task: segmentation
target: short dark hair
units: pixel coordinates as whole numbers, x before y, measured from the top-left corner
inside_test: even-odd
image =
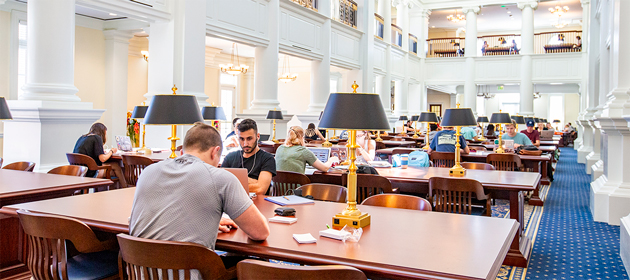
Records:
[[[438,125],[435,123],[430,123],[430,131],[436,131],[438,129]]]
[[[188,130],[185,136],[183,146],[184,151],[195,150],[201,152],[205,152],[214,147],[219,146],[222,150],[222,142],[220,134],[217,129],[212,126],[206,124],[202,122],[196,122],[192,128]]]
[[[252,119],[244,119],[238,126],[238,131],[243,132],[245,132],[251,129],[253,129],[256,134],[258,132],[257,127],[256,121],[255,121]]]
[[[233,127],[236,126],[237,121],[241,119],[237,117],[238,118],[234,118],[232,122]]]
[[[308,127],[306,128],[309,129],[315,129],[316,128],[314,123],[309,123]]]

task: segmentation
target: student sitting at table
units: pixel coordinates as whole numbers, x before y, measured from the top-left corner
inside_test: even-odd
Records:
[[[457,139],[455,135],[456,133],[453,127],[442,127],[443,129],[442,131],[438,132],[430,143],[429,152],[435,151],[440,152],[455,152]],[[463,153],[469,153],[470,151],[465,138],[460,134],[459,141],[460,147]]]
[[[556,130],[552,127],[551,123],[547,123],[546,126],[547,127],[543,130],[549,130],[554,131]]]
[[[476,130],[470,127],[461,127],[460,132],[461,135],[467,140],[477,140],[477,135]]]
[[[502,136],[502,140],[514,140],[514,148],[518,148],[519,146],[526,145],[532,145],[532,143],[530,139],[526,135],[522,133],[518,133],[516,130],[516,123],[513,119],[511,124],[505,124],[505,128],[506,132]]]
[[[486,128],[486,130],[484,136],[490,136],[494,137],[497,136],[497,131],[496,133],[494,124],[488,124]]]
[[[323,172],[328,171],[334,162],[338,162],[339,158],[331,157],[326,163],[322,163],[311,151],[304,146],[304,130],[298,126],[294,126],[289,129],[287,137],[283,145],[279,146],[276,151],[275,158],[277,171],[287,171],[296,172],[304,174],[305,172],[305,167],[307,163],[310,165]]]
[[[534,129],[534,121],[529,119],[526,123],[527,129],[521,131],[521,133],[525,134],[535,146],[540,146],[540,135],[539,131]],[[542,126],[542,123],[539,123],[540,126]]]
[[[372,140],[369,131],[356,131],[356,141],[359,146],[356,150],[357,159],[357,163],[366,163],[369,161],[373,161],[375,157],[376,151],[376,144],[375,140]]]
[[[223,143],[223,145],[226,149],[230,150],[233,148],[238,148],[239,146],[238,138],[237,133],[237,128],[240,123],[241,123],[242,119],[238,118],[234,118],[232,122],[233,124],[233,131],[230,132]]]
[[[107,141],[107,128],[104,124],[96,122],[92,125],[88,133],[81,136],[77,141],[73,150],[73,153],[77,153],[89,156],[95,161],[98,166],[102,166],[104,164],[111,166],[115,177],[118,177],[120,187],[127,187],[123,172],[119,164],[108,164],[104,162],[109,160],[113,154],[117,152],[117,148],[113,147],[106,153],[104,151],[104,145]],[[98,172],[95,170],[89,170],[85,176],[88,177],[93,177],[97,176],[103,178],[107,175],[103,172]]]
[[[172,159],[168,159],[151,165],[144,169],[137,182],[131,214],[129,218],[129,231],[132,236],[158,240],[193,242],[214,250],[218,232],[228,232],[237,228],[243,231],[253,240],[265,240],[270,233],[266,218],[260,213],[236,177],[229,172],[217,167],[221,156],[221,137],[218,131],[211,126],[198,122],[186,134],[183,145],[185,155]],[[222,258],[227,268],[236,264],[233,256]],[[193,271],[190,279],[202,279],[197,271]],[[223,213],[229,215],[230,219],[221,217]]]
[[[431,142],[435,135],[436,134],[438,133],[439,129],[437,124],[435,123],[430,123],[429,126],[429,131],[430,129],[429,136],[429,143]]]
[[[415,132],[415,129],[413,127],[413,122],[410,120],[409,119],[403,127],[404,132]]]
[[[309,124],[305,132],[305,137],[306,139],[317,140],[324,140],[325,138],[316,128],[314,123],[309,123]]]
[[[257,125],[255,121],[251,119],[244,119],[238,126],[237,134],[239,141],[242,150],[229,153],[224,159],[222,163],[222,167],[230,168],[246,168],[248,172],[249,190],[258,194],[266,194],[270,186],[272,177],[276,175],[276,163],[273,155],[260,149],[258,146],[260,135],[257,130]]]

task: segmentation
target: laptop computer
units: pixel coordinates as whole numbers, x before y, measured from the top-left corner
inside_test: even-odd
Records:
[[[242,185],[246,192],[247,193],[249,194],[248,178],[247,169],[245,168],[221,168],[233,174],[237,177],[239,181]]]
[[[132,151],[132,146],[131,141],[129,136],[124,136],[117,135],[115,138],[118,150],[128,152]]]
[[[553,130],[543,130],[540,135],[540,139],[544,141],[545,140],[553,140],[554,132]]]
[[[314,153],[314,154],[320,161],[324,163],[327,162],[330,156],[331,152],[331,148],[317,147],[308,147],[309,150]]]
[[[268,141],[270,137],[270,135],[268,134],[260,134],[260,137],[259,142]]]

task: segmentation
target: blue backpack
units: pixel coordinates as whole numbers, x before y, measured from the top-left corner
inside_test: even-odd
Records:
[[[429,157],[427,153],[423,151],[414,151],[409,154],[409,161],[408,165],[410,166],[419,167],[428,167],[430,166]]]

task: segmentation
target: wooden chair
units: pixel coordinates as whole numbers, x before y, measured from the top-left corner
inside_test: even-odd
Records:
[[[399,194],[379,194],[367,198],[360,204],[364,205],[379,206],[384,207],[406,209],[425,211],[432,211],[432,207],[429,201],[423,198],[415,196]]]
[[[392,150],[392,155],[399,154],[409,154],[414,151],[416,151],[417,150],[413,149],[397,148],[396,148]]]
[[[347,198],[347,189],[340,185],[329,184],[313,183],[303,185],[296,189],[302,190],[302,196],[310,195],[316,200],[328,201],[333,202],[340,202],[345,203]]]
[[[434,168],[435,167],[445,167],[450,168],[454,166],[455,164],[455,153],[444,152],[440,152],[432,151],[430,154],[430,159],[433,163]]]
[[[376,142],[375,150],[387,149],[385,148],[387,148],[385,144],[381,142]],[[385,140],[384,138],[383,140]]]
[[[430,196],[433,201],[435,211],[450,213],[469,214],[475,214],[481,211],[472,211],[478,209],[472,205],[484,204],[483,210],[481,214],[485,216],[491,216],[491,196],[485,194],[483,187],[480,182],[472,179],[456,178],[433,177],[429,179],[429,186]]]
[[[53,174],[64,175],[73,176],[84,177],[88,170],[88,168],[84,166],[72,165],[66,165],[64,166],[60,166],[53,169],[47,172],[49,174]]]
[[[308,176],[312,184],[313,183],[330,184],[335,185],[342,185],[342,180],[341,176],[332,176],[318,173],[314,173]]]
[[[124,234],[117,234],[118,242],[120,246],[121,265],[120,272],[120,279],[156,279],[163,279],[158,276],[158,270],[164,276],[169,270],[173,270],[174,274],[179,270],[184,270],[184,279],[189,280],[192,268],[198,270],[204,280],[223,279],[234,279],[236,276],[236,267],[226,269],[220,257],[212,250],[202,245],[189,242],[168,241],[149,239],[134,237]],[[173,275],[175,279],[180,279],[178,275]],[[144,278],[141,277],[141,273],[144,274]]]
[[[32,275],[35,280],[86,279],[118,279],[118,261],[117,244],[115,238],[104,241],[99,240],[91,229],[84,223],[75,219],[54,215],[33,213],[25,210],[18,210],[17,214],[27,239],[28,247],[27,265]],[[66,249],[68,244],[69,240],[80,254],[73,256]]]
[[[394,193],[391,183],[388,179],[382,176],[370,174],[357,174],[357,203],[361,203],[367,198],[374,195],[385,193]],[[342,178],[342,185],[347,187],[348,179],[348,175],[343,173]]]
[[[124,168],[124,175],[128,186],[136,186],[138,178],[140,175],[143,169],[150,165],[154,163],[150,158],[144,156],[132,155],[122,155],[122,157]]]
[[[462,162],[461,165],[466,169],[486,170],[495,170],[494,166],[490,164],[486,163],[470,162]]]
[[[33,171],[36,164],[32,162],[14,162],[3,167],[2,169],[13,170],[24,171],[31,172]]]
[[[486,162],[493,165],[496,170],[511,171],[522,171],[523,166],[522,165],[521,160],[519,156],[515,154],[499,154],[493,153],[487,155]]]
[[[272,178],[273,184],[271,194],[273,196],[281,196],[286,195],[287,190],[292,190],[297,188],[302,185],[311,184],[310,179],[306,175],[299,173],[295,172],[283,171],[277,171],[277,175]]]
[[[107,165],[98,166],[94,160],[90,157],[86,155],[75,153],[66,153],[68,161],[71,165],[76,165],[85,166],[91,171],[97,171],[98,173],[97,177],[102,178],[111,179],[111,173],[112,171],[111,166]],[[103,169],[103,172],[99,171]]]
[[[239,280],[275,279],[276,280],[339,280],[363,280],[367,279],[363,272],[355,268],[347,266],[339,265],[309,266],[298,266],[279,264],[256,260],[247,259],[242,261],[237,264],[237,275]]]

